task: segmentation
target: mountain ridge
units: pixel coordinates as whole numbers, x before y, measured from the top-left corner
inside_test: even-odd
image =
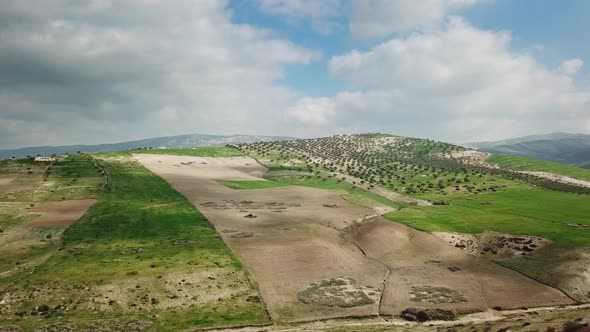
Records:
[[[12,157],[21,158],[28,156],[34,156],[38,154],[44,155],[74,153],[78,151],[89,153],[106,152],[120,150],[129,150],[150,147],[154,148],[163,147],[168,148],[175,147],[180,148],[206,146],[222,146],[227,144],[240,143],[251,143],[261,141],[274,141],[296,139],[292,137],[282,136],[246,135],[217,135],[195,134],[188,134],[184,135],[168,136],[157,137],[113,143],[86,145],[74,145],[42,146],[28,147],[13,149],[0,149],[0,160]]]
[[[463,146],[476,148],[482,151],[497,154],[520,156],[550,161],[587,168],[590,168],[590,135],[586,134],[553,133],[544,135],[533,135],[497,141],[464,143]]]

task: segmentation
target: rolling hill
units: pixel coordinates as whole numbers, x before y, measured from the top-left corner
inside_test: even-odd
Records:
[[[590,135],[583,134],[551,133],[553,134],[528,136],[493,142],[477,142],[463,144],[466,146],[476,148],[482,151],[498,154],[513,155],[545,160],[587,168],[590,168]]]
[[[213,135],[190,134],[186,135],[159,137],[117,143],[93,145],[76,145],[54,146],[46,146],[30,147],[15,149],[0,150],[0,160],[12,157],[20,158],[28,156],[57,154],[74,153],[78,151],[88,153],[107,152],[111,151],[128,150],[150,147],[156,148],[161,147],[173,147],[180,148],[206,146],[222,146],[227,144],[246,143],[250,143],[262,141],[273,141],[293,139],[294,138],[288,137],[249,135]]]
[[[586,326],[590,307],[577,305],[590,302],[590,235],[590,170],[517,156],[493,156],[450,143],[384,134],[355,134],[306,139],[228,144],[224,146],[121,151],[68,155],[47,163],[28,159],[0,161],[0,331],[134,331],[225,330],[229,329],[277,331],[323,330],[328,331],[392,331],[405,319],[407,331],[429,331],[427,321],[446,320],[445,329],[473,332],[475,324],[487,324],[477,331],[495,331],[508,326],[530,326],[526,329],[577,332],[573,327]],[[548,179],[533,171],[551,172],[587,180],[576,185],[556,176]],[[341,318],[354,322],[350,329],[337,320]]]

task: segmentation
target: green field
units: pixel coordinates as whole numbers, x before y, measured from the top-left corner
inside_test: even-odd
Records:
[[[30,184],[36,187],[31,190],[25,190],[13,192],[0,193],[0,202],[37,202],[79,199],[96,198],[102,190],[105,180],[99,168],[92,157],[84,155],[72,155],[67,158],[50,163],[35,163],[29,160],[7,161],[0,163],[0,174],[18,176],[12,183],[19,184]]]
[[[561,192],[538,188],[513,181],[510,187],[496,192],[481,193],[477,195],[449,195],[444,198],[451,205],[443,206],[410,206],[400,211],[389,213],[386,217],[418,229],[428,231],[446,231],[466,233],[478,233],[488,231],[494,231],[512,234],[534,235],[551,239],[561,246],[590,246],[590,227],[582,228],[571,227],[566,224],[581,224],[590,225],[590,196],[585,195]],[[440,199],[440,197],[429,195],[415,195],[418,197],[428,199]]]
[[[571,166],[563,164],[524,157],[517,156],[497,155],[492,155],[487,160],[488,162],[516,170],[539,171],[554,173],[563,175],[582,180],[586,180],[590,181],[590,169],[580,168],[582,167]]]
[[[105,193],[100,196],[98,202],[76,223],[63,233],[63,249],[33,270],[31,274],[1,280],[0,287],[16,294],[24,294],[32,287],[43,291],[36,297],[18,302],[13,310],[30,311],[40,305],[78,307],[74,310],[58,311],[49,319],[33,316],[16,321],[0,314],[0,323],[17,323],[27,328],[55,323],[76,325],[89,320],[111,321],[121,319],[123,312],[125,320],[136,319],[152,324],[152,330],[176,330],[190,327],[256,324],[269,322],[260,300],[251,301],[247,298],[259,299],[256,285],[202,214],[183,196],[170,187],[166,182],[130,158],[122,159],[125,153],[116,153],[109,156],[120,156],[118,160],[107,158],[101,162],[108,170],[110,181]],[[235,289],[231,297],[222,301],[190,302],[167,311],[156,306],[160,301],[170,301],[162,281],[177,275],[197,276],[202,273],[215,273],[215,278],[202,280],[192,286],[178,285],[178,289],[202,287],[205,295],[208,288],[218,287]],[[110,288],[128,284],[137,286],[137,290],[122,288],[121,292],[132,298],[128,302],[117,300],[107,309],[98,310],[92,301]],[[143,285],[148,285],[152,304],[143,305],[143,310],[134,309],[141,305],[135,297],[137,292],[144,291]],[[211,154],[213,150],[199,150],[203,154]]]

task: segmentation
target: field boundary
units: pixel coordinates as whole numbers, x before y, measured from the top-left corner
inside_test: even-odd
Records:
[[[539,278],[526,273],[515,268],[511,266],[504,264],[501,262],[497,260],[492,259],[491,261],[505,268],[509,269],[529,278],[530,278],[540,283],[553,288],[559,291],[566,296],[579,305],[581,304],[585,304],[590,303],[590,302],[583,302],[576,299],[571,296],[566,292],[561,289],[557,286],[549,282],[543,280]]]

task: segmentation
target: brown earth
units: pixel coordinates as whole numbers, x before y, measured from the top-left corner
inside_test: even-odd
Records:
[[[239,257],[258,282],[262,296],[274,320],[285,321],[300,321],[338,317],[397,315],[406,307],[449,308],[466,311],[485,310],[495,306],[510,308],[563,304],[573,302],[559,291],[489,261],[471,256],[436,237],[378,217],[357,226],[357,222],[374,213],[372,210],[349,203],[341,198],[343,192],[294,186],[251,190],[234,190],[217,183],[216,179],[237,180],[261,180],[266,169],[250,158],[205,158],[140,154],[134,156],[142,164],[162,177],[197,206],[215,226],[224,240]],[[338,303],[356,303],[353,298],[334,298],[347,295],[361,299],[358,306],[338,306]],[[375,292],[380,293],[386,286],[382,298],[377,299]],[[339,280],[349,280],[346,285],[338,285]]]
[[[4,176],[0,177],[0,193],[10,193],[20,191],[31,190],[33,189],[37,186],[31,183],[16,182],[14,181],[18,178],[14,177],[9,177]]]
[[[57,226],[71,225],[77,221],[97,200],[92,199],[87,199],[83,200],[71,200],[56,202],[47,202],[37,203],[34,208],[29,211],[41,215],[29,223],[29,226],[34,227]]]
[[[385,263],[392,272],[387,280],[381,308],[381,314],[393,315],[408,307],[456,309],[460,311],[484,310],[495,307],[513,308],[568,304],[573,302],[560,291],[537,282],[517,272],[507,269],[487,260],[469,255],[461,250],[450,245],[440,238],[379,217],[359,226],[352,232],[351,236],[369,257]]]
[[[236,253],[257,281],[264,300],[274,320],[294,321],[346,316],[378,315],[378,304],[374,301],[370,304],[348,307],[334,307],[303,303],[298,298],[298,293],[321,281],[336,278],[353,278],[358,289],[370,287],[379,291],[380,283],[386,271],[380,264],[367,260],[356,246],[340,237],[340,231],[362,216],[371,214],[372,210],[354,205],[341,199],[342,192],[296,186],[249,190],[234,190],[219,184],[215,179],[236,180],[260,180],[266,169],[250,158],[206,158],[146,155],[142,154],[134,157],[148,168],[161,176],[187,197],[214,223],[224,240]],[[252,236],[231,236],[240,233]],[[247,218],[247,214],[253,214],[256,218]]]

